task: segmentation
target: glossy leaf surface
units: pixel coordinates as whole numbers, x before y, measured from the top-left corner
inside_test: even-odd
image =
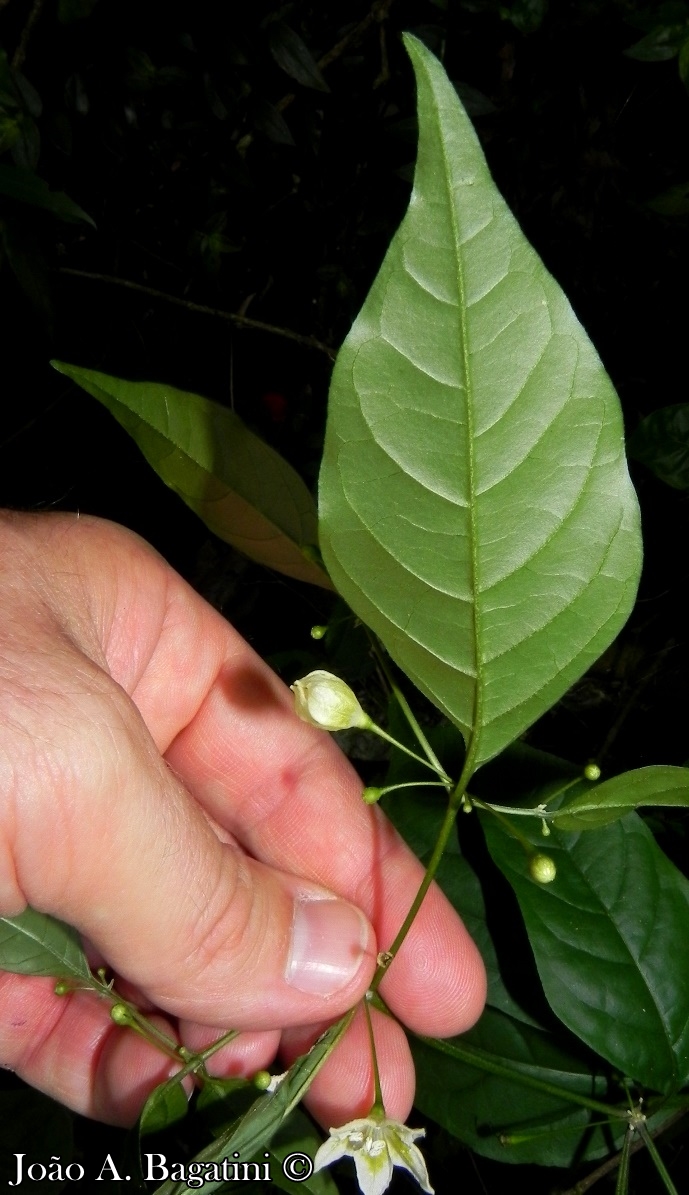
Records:
[[[689,920],[689,883],[666,857],[636,813],[593,833],[564,834],[554,831],[547,841],[522,817],[519,828],[541,852],[545,850],[557,865],[557,876],[551,884],[541,885],[530,878],[524,847],[492,817],[481,814],[489,850],[517,895],[546,998],[554,1012],[574,1033],[627,1076],[662,1092],[672,1092],[689,1079],[689,956],[686,949],[686,931]]]
[[[305,554],[317,543],[316,507],[303,480],[278,453],[248,429],[234,412],[209,399],[162,384],[127,381],[75,366],[53,361],[52,365],[100,401],[129,433],[159,476],[201,517],[210,530],[250,558],[294,578],[330,588],[329,581],[322,569]]]
[[[78,934],[73,928],[45,914],[27,907],[24,912],[14,917],[0,917],[0,970],[28,975],[62,978],[89,979],[90,971]]]
[[[559,1047],[548,1034],[520,1023],[489,1008],[474,1029],[462,1037],[445,1041],[415,1040],[411,1043],[417,1070],[416,1106],[481,1155],[507,1162],[536,1162],[543,1165],[566,1166],[581,1156],[581,1142],[593,1114],[589,1109],[567,1101],[567,1093],[600,1099],[605,1093],[605,1083],[583,1063]],[[608,1151],[608,1142],[598,1128],[587,1138],[586,1157],[594,1158]]]
[[[141,1112],[138,1123],[140,1137],[162,1131],[186,1116],[188,1109],[188,1102],[186,1093],[181,1083],[174,1076],[155,1088],[148,1097]]]
[[[639,807],[689,807],[689,769],[670,766],[653,766],[625,773],[581,792],[571,801],[566,800],[555,813],[551,823],[554,828],[566,831],[577,831],[589,828],[594,829],[614,822]]]
[[[624,623],[633,602],[640,562],[638,509],[626,468],[619,403],[599,360],[563,294],[524,237],[492,181],[474,131],[440,64],[414,37],[406,38],[418,86],[419,144],[414,187],[409,209],[335,365],[320,486],[321,548],[333,581],[353,609],[379,636],[400,667],[463,731],[473,766],[491,758],[549,708],[603,650]]]

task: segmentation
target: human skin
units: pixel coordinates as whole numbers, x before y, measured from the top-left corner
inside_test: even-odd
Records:
[[[251,1075],[280,1053],[288,1061],[307,1046],[319,1030],[362,998],[374,973],[377,953],[393,940],[424,874],[380,810],[361,801],[362,784],[329,735],[296,719],[291,694],[224,618],[206,604],[143,540],[115,524],[74,515],[1,515],[0,520],[0,915],[15,916],[28,905],[69,922],[82,933],[94,958],[113,968],[119,989],[192,1048],[200,1048],[229,1027],[242,1034],[212,1059],[215,1071]],[[107,1004],[86,991],[56,997],[53,981],[0,972],[0,1063],[80,1112],[115,1124],[131,1124],[151,1088],[176,1070],[173,1063],[136,1035],[111,1023]],[[442,1037],[464,1031],[477,1019],[486,996],[482,959],[454,910],[434,885],[380,990],[395,1016],[415,1031]],[[315,1116],[328,1127],[367,1113],[373,1099],[370,1052],[360,1016],[312,1085],[308,1101]],[[401,1024],[374,1011],[376,1042],[387,1114],[403,1121],[410,1111],[414,1089],[413,1064]]]

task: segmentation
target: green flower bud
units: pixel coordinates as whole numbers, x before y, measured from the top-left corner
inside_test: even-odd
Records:
[[[63,980],[59,980],[55,985],[54,989],[54,993],[59,996],[65,996],[70,994],[74,990],[71,984],[67,981]]]
[[[269,1088],[272,1078],[271,1074],[266,1070],[261,1070],[255,1074],[252,1081],[254,1086],[261,1091],[265,1091]]]
[[[382,795],[383,789],[379,787],[369,786],[364,789],[362,795],[363,801],[367,804],[371,805],[377,803]]]
[[[110,1017],[117,1025],[124,1026],[132,1025],[132,1017],[129,1009],[127,1005],[123,1003],[117,1003],[112,1006],[110,1010]]]
[[[327,625],[313,625],[310,632],[311,637],[315,640],[321,640],[326,634],[328,629]]]
[[[370,728],[371,720],[363,710],[353,692],[343,680],[325,670],[315,670],[291,686],[295,696],[295,711],[300,718],[311,725],[330,731],[335,731],[353,728]]]
[[[596,763],[589,763],[584,770],[584,775],[586,779],[592,782],[597,781],[601,775],[601,769]]]
[[[531,856],[529,863],[529,872],[532,879],[541,884],[546,884],[551,882],[556,878],[557,870],[554,860],[549,856],[538,853]]]

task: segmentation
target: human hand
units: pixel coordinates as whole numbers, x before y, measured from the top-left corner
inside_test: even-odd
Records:
[[[68,515],[2,515],[0,530],[0,915],[16,915],[28,904],[73,924],[118,976],[118,991],[160,1014],[159,1024],[195,1050],[234,1027],[242,1035],[212,1058],[215,1072],[251,1074],[270,1063],[280,1047],[288,1060],[307,1046],[324,1023],[342,1014],[364,995],[375,969],[377,952],[394,939],[424,872],[379,810],[362,803],[361,782],[329,736],[295,718],[290,693],[225,620],[209,606],[142,540],[111,523]],[[139,1037],[112,1024],[106,1004],[85,991],[58,998],[51,980],[0,973],[0,1063],[82,1113],[115,1123],[131,1123],[149,1090],[177,1068]],[[483,965],[458,916],[434,886],[380,990],[392,1010],[409,1028],[442,1037],[467,1029],[480,1013],[486,991]],[[372,1100],[370,1053],[360,1017],[319,1074],[308,1095],[312,1111],[327,1127],[367,1113]],[[400,1025],[374,1011],[377,1048],[387,1115],[403,1121],[412,1105],[414,1082],[410,1051]]]

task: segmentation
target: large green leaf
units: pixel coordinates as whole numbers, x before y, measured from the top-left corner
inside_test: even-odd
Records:
[[[53,360],[54,367],[100,401],[132,436],[145,457],[166,484],[175,491],[215,534],[254,560],[294,578],[331,588],[329,579],[313,558],[317,535],[317,518],[313,499],[301,478],[279,454],[246,427],[235,413],[211,400],[163,384],[127,381]]]
[[[566,831],[577,831],[589,828],[595,828],[612,823],[639,807],[689,807],[689,769],[665,765],[647,767],[622,774],[578,794],[571,800],[566,799],[553,816],[552,825]]]
[[[4,165],[0,166],[0,193],[16,201],[49,211],[62,220],[68,222],[85,222],[95,227],[95,223],[89,215],[63,192],[52,190],[47,183],[31,170],[21,167]]]
[[[335,365],[320,486],[321,548],[334,583],[361,619],[374,629],[400,667],[463,731],[473,766],[494,756],[555,702],[615,636],[631,609],[641,564],[638,509],[626,468],[619,403],[599,360],[560,289],[530,247],[494,185],[472,126],[440,64],[414,37],[406,38],[418,85],[419,149],[411,204]]]
[[[90,970],[78,934],[73,928],[45,914],[27,907],[24,912],[14,917],[0,917],[0,970],[28,975],[62,978],[90,979]]]
[[[590,1131],[591,1111],[568,1100],[568,1095],[602,1098],[606,1087],[603,1077],[596,1078],[589,1066],[558,1046],[548,1034],[520,1023],[503,1014],[489,1009],[470,1033],[450,1041],[412,1040],[412,1048],[417,1072],[416,1106],[481,1155],[508,1162],[535,1162],[543,1165],[568,1166],[582,1154],[582,1136],[586,1135],[586,1157],[591,1159],[607,1152],[609,1143],[600,1128]]]
[[[555,881],[544,886],[531,879],[525,848],[490,815],[481,815],[490,852],[517,895],[546,997],[553,1011],[580,1038],[628,1076],[658,1091],[674,1091],[689,1079],[689,959],[686,948],[686,933],[689,922],[689,883],[662,852],[641,819],[635,813],[594,833],[566,834],[554,830],[546,845],[537,826],[520,824],[520,829],[540,851],[546,850],[557,865]]]

